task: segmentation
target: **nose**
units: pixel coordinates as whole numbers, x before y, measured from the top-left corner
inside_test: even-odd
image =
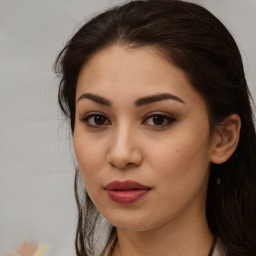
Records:
[[[135,132],[127,127],[121,127],[113,131],[113,136],[111,136],[110,141],[110,145],[109,150],[107,156],[107,161],[112,165],[120,169],[124,169],[132,167],[135,167],[140,165],[142,161],[142,156],[138,141]]]

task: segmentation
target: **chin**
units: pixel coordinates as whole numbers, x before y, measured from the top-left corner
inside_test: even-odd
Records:
[[[122,214],[113,216],[113,213],[111,216],[110,214],[110,218],[106,218],[109,222],[119,230],[130,232],[145,232],[159,227],[165,223],[164,221],[156,220],[152,219],[152,214],[151,216],[151,220],[149,216],[144,217],[132,214],[126,213],[127,214]]]

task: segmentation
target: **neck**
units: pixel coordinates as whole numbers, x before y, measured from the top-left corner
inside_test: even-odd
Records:
[[[213,237],[207,225],[206,217],[202,218],[202,215],[195,215],[201,218],[195,218],[186,216],[186,218],[182,218],[157,228],[147,231],[134,232],[117,229],[118,240],[112,256],[126,256],[130,255],[137,256],[156,256],[154,255],[163,256],[195,256],[193,255],[202,256],[208,256],[213,241]],[[194,214],[189,216],[195,216]]]

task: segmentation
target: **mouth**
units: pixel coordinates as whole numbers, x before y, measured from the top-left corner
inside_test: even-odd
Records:
[[[105,189],[107,192],[110,199],[116,203],[123,204],[130,204],[138,200],[146,195],[151,189],[150,187],[146,186],[134,181],[128,180],[122,182],[120,181],[114,181],[106,185]]]
[[[122,182],[120,181],[115,181],[108,183],[105,187],[105,189],[110,190],[124,191],[131,190],[145,190],[150,189],[150,187],[143,185],[135,181],[129,180],[127,180]]]

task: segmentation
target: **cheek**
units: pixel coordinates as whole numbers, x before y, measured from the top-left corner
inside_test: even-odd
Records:
[[[176,192],[182,193],[190,188],[200,187],[204,181],[206,176],[208,173],[208,168],[210,161],[210,146],[207,132],[201,133],[200,137],[193,136],[187,131],[186,135],[173,137],[169,140],[166,140],[157,146],[159,147],[150,153],[152,154],[147,158],[150,159],[150,164],[157,175],[156,178],[164,190],[170,190],[170,188]]]
[[[192,146],[188,141],[182,141],[174,138],[172,141],[168,141],[157,150],[154,155],[151,156],[151,166],[153,167],[154,175],[153,173],[155,188],[155,193],[154,195],[156,204],[152,209],[153,212],[155,208],[159,209],[159,214],[161,214],[164,221],[179,215],[186,209],[188,209],[190,205],[198,205],[197,209],[204,207],[204,203],[208,180],[208,168],[209,162],[204,143]]]
[[[197,136],[192,132],[186,131],[182,132],[181,130],[181,135],[174,133],[169,136],[166,136],[164,140],[162,140],[158,143],[151,142],[151,144],[145,147],[151,149],[148,152],[149,156],[146,158],[150,160],[151,165],[159,166],[163,166],[163,170],[165,166],[171,170],[176,169],[187,171],[192,168],[198,167],[200,170],[200,164],[205,164],[205,162],[209,162],[210,157],[209,156],[210,150],[209,152],[210,146],[208,136],[205,132]],[[187,168],[183,168],[186,166]]]
[[[75,130],[73,140],[74,148],[76,156],[80,171],[86,187],[92,182],[96,182],[93,180],[97,180],[98,170],[100,170],[104,164],[105,158],[104,151],[102,143],[95,143],[95,140],[88,135],[84,135],[78,131]]]

